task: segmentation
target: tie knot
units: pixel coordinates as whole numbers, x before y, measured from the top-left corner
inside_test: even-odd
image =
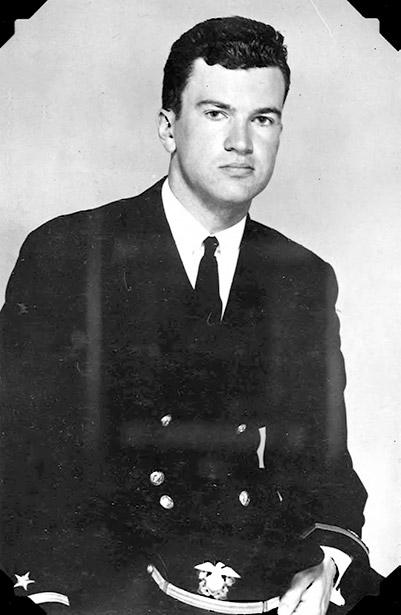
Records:
[[[216,250],[219,244],[217,238],[213,236],[208,236],[203,242],[205,250],[205,256],[210,257],[214,256]]]

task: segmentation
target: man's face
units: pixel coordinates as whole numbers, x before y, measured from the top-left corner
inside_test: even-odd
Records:
[[[170,112],[172,136],[170,143],[171,160],[169,174],[170,181],[179,198],[189,199],[209,209],[224,208],[249,208],[252,199],[264,189],[270,180],[274,167],[282,128],[281,119],[285,87],[281,71],[277,67],[228,70],[220,65],[209,66],[199,57],[194,63],[191,75],[182,95],[182,107],[178,119]]]

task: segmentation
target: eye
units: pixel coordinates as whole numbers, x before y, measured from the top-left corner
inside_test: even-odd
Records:
[[[220,110],[219,110],[213,109],[215,110],[210,110],[205,112],[205,114],[210,120],[214,121],[218,121],[224,118],[225,116],[225,114]]]
[[[254,120],[258,125],[263,126],[268,126],[274,124],[275,122],[274,118],[273,118],[270,116],[261,115],[255,117]]]

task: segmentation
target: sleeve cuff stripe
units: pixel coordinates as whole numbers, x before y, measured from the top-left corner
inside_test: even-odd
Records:
[[[301,536],[302,539],[304,539],[311,534],[316,530],[329,531],[344,535],[348,537],[358,544],[364,551],[368,557],[369,555],[369,549],[361,539],[353,531],[342,528],[338,526],[320,523],[315,523],[313,527],[305,531]]]

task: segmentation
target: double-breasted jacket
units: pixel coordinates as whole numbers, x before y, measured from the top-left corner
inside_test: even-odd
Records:
[[[108,579],[121,578],[122,571],[137,561],[140,568],[152,562],[169,581],[193,593],[199,590],[198,564],[223,562],[239,575],[229,592],[232,599],[267,598],[285,585],[292,573],[322,560],[321,544],[337,546],[357,559],[366,557],[360,536],[366,493],[354,471],[347,448],[344,400],[345,379],[335,304],[338,289],[332,268],[312,252],[248,217],[228,303],[221,324],[210,325],[198,316],[193,292],[164,215],[159,182],[140,196],[54,219],[33,232],[26,241],[10,279],[2,315],[2,556],[2,566],[10,576],[27,572],[46,580],[48,590],[58,588],[68,595],[84,595],[85,580],[98,579],[106,569]]]

